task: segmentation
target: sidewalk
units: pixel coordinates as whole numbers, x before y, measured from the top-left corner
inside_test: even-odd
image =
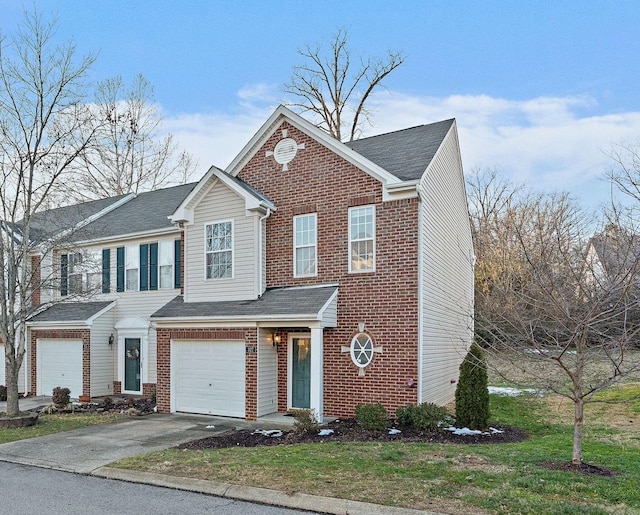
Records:
[[[231,418],[175,414],[154,414],[141,417],[137,417],[114,423],[81,428],[65,432],[8,443],[0,445],[0,461],[4,461],[131,482],[142,483],[264,504],[331,514],[392,515],[406,515],[420,513],[432,513],[298,493],[290,494],[276,490],[232,485],[218,482],[110,468],[108,464],[120,459],[176,446],[180,443],[217,434],[234,428],[279,429],[274,421],[252,422]],[[21,398],[21,410],[48,404],[49,398]]]

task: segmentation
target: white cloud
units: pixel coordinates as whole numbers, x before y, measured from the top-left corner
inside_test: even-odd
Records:
[[[563,97],[542,97],[519,101],[491,97],[487,95],[456,95],[440,98],[415,96],[391,92],[374,95],[369,106],[374,126],[364,127],[365,135],[372,135],[455,117],[457,121],[464,166],[468,171],[478,167],[495,167],[517,184],[524,182],[537,189],[572,191],[586,203],[598,203],[606,198],[608,187],[600,178],[614,164],[606,154],[612,145],[624,141],[636,141],[640,132],[640,113],[590,114],[597,110],[597,102],[589,96]],[[269,116],[276,104],[273,89],[268,85],[251,85],[239,92],[235,112],[200,114],[187,114],[165,119],[166,129],[174,134],[179,144],[199,159],[201,174],[212,164],[225,167],[243,147]]]

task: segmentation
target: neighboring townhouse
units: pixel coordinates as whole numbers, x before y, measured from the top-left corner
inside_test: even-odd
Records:
[[[253,419],[272,413],[311,408],[318,417],[352,415],[357,404],[381,402],[388,410],[423,402],[448,403],[453,399],[459,366],[473,337],[473,251],[456,123],[448,120],[342,144],[287,108],[279,107],[225,170],[212,167],[198,183],[106,201],[110,209],[74,230],[65,249],[58,249],[50,263],[34,261],[34,265],[60,279],[54,298],[40,291],[42,304],[61,299],[30,320],[30,384],[32,393],[47,393],[54,386],[73,386],[71,395],[87,397],[115,394],[147,394],[156,389],[158,411],[201,413]]]

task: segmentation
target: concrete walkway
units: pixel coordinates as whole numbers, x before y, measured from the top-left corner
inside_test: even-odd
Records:
[[[332,514],[381,514],[400,515],[420,513],[431,513],[297,493],[293,494],[272,490],[233,485],[216,482],[110,468],[106,467],[109,463],[123,458],[169,448],[184,442],[205,437],[236,428],[275,429],[287,426],[276,420],[253,422],[229,418],[174,414],[154,414],[109,424],[86,427],[60,433],[8,443],[0,445],[0,460],[28,465],[133,482],[150,484],[265,504]],[[20,408],[24,410],[48,404],[48,398],[27,398],[21,399]],[[4,403],[0,403],[0,411],[4,410]]]

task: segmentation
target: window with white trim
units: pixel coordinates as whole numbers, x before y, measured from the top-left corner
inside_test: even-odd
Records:
[[[70,295],[83,293],[83,269],[82,265],[83,261],[83,255],[79,252],[68,254],[68,290]]]
[[[158,250],[159,282],[159,286],[161,289],[168,288],[173,288],[174,276],[174,240],[170,241],[160,241],[158,245]]]
[[[375,206],[364,206],[349,208],[349,272],[369,272],[375,270]]]
[[[139,287],[139,246],[135,245],[131,246],[127,246],[125,250],[125,282],[127,291],[138,291]]]
[[[317,217],[316,213],[294,216],[294,277],[315,276],[317,273]]]
[[[228,278],[233,278],[233,221],[224,221],[206,225],[205,230],[205,276],[207,279]]]

